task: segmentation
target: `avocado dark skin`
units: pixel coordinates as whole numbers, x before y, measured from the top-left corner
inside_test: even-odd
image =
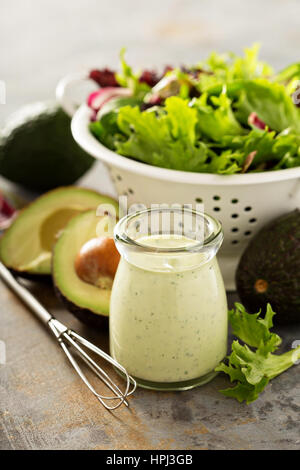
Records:
[[[80,178],[94,163],[94,158],[84,152],[74,140],[71,131],[71,118],[54,102],[42,102],[28,105],[14,113],[0,132],[0,175],[15,183],[34,191],[43,192],[59,186],[70,185]]]
[[[54,290],[57,297],[64,305],[67,310],[68,310],[83,323],[89,326],[92,326],[98,329],[108,329],[108,317],[101,315],[96,314],[90,310],[85,308],[82,308],[76,305],[65,297],[54,283]]]
[[[236,272],[236,285],[238,293],[242,302],[249,311],[253,313],[258,312],[260,308],[264,311],[268,302],[276,313],[274,320],[274,324],[283,324],[300,323],[300,213],[298,209],[276,219],[263,228],[252,240],[242,256]]]

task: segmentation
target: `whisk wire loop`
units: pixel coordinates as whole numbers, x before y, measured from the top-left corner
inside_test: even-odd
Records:
[[[129,376],[125,368],[103,351],[95,345],[68,328],[56,319],[51,319],[48,324],[58,341],[70,362],[80,377],[89,389],[107,410],[114,410],[118,408],[123,404],[128,407],[127,397],[133,394],[137,386],[135,380]],[[126,385],[124,393],[118,386],[109,376],[87,353],[80,345],[81,344],[108,362],[121,371],[126,380]],[[100,379],[113,393],[114,395],[110,396],[99,394],[87,378],[86,375],[70,351],[70,347],[74,348],[77,354],[81,359]],[[118,402],[114,405],[110,406],[105,401],[117,400]],[[130,389],[131,384],[132,384],[132,388]]]
[[[107,410],[114,410],[118,408],[122,405],[129,406],[127,397],[133,394],[137,386],[136,381],[127,372],[125,368],[106,353],[96,346],[70,329],[51,315],[25,287],[17,281],[10,271],[0,262],[0,277],[17,295],[31,310],[41,322],[48,326],[54,335],[73,367],[87,387]],[[87,353],[80,345],[91,351],[112,365],[119,371],[126,381],[125,391],[123,393],[118,386],[109,376]],[[75,349],[76,353],[81,359],[109,389],[113,392],[113,396],[106,396],[98,393],[89,381],[71,352],[71,348]],[[113,401],[117,400],[116,404],[111,406],[105,401]]]

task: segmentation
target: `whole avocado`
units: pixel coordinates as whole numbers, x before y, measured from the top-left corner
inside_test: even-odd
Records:
[[[60,186],[73,184],[78,179],[91,167],[95,159],[83,151],[77,144],[72,137],[70,125],[71,120],[56,102],[39,102],[25,106],[11,116],[0,133],[0,175],[31,190],[44,191]]]
[[[285,324],[300,322],[300,213],[298,209],[276,219],[263,228],[252,240],[242,256],[236,272],[236,287],[242,302],[251,312],[256,312],[260,309],[264,309],[269,302],[276,314],[274,323]]]

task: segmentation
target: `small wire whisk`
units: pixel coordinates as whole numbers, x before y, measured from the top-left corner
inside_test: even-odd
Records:
[[[128,407],[127,397],[133,394],[137,386],[136,382],[127,372],[125,368],[102,350],[70,329],[50,314],[26,288],[20,284],[7,268],[0,261],[0,277],[18,296],[42,322],[48,326],[56,338],[70,362],[82,380],[103,406],[108,410],[114,410],[118,408],[123,404]],[[126,382],[125,391],[122,392],[118,386],[109,376],[86,352],[83,347],[91,351],[105,360],[117,369],[125,379]],[[90,382],[72,353],[70,351],[72,347],[81,359],[96,375],[107,387],[113,394],[107,396],[98,393]]]

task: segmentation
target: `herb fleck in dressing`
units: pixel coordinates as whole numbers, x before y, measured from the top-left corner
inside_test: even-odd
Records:
[[[227,344],[227,304],[224,286],[216,258],[205,262],[202,254],[181,252],[175,255],[169,253],[139,253],[138,258],[133,257],[128,261],[121,259],[114,282],[111,299],[110,316],[110,346],[112,356],[126,368],[128,373],[143,380],[154,382],[181,382],[201,377],[213,371],[226,354]],[[139,243],[146,246],[169,248],[188,246],[196,242],[187,238],[169,235],[168,238],[160,236],[151,236],[138,239]],[[171,265],[168,272],[158,269],[161,262]],[[153,258],[157,258],[156,268],[153,267]],[[193,256],[193,269],[189,268]],[[196,256],[199,262],[195,263]]]

